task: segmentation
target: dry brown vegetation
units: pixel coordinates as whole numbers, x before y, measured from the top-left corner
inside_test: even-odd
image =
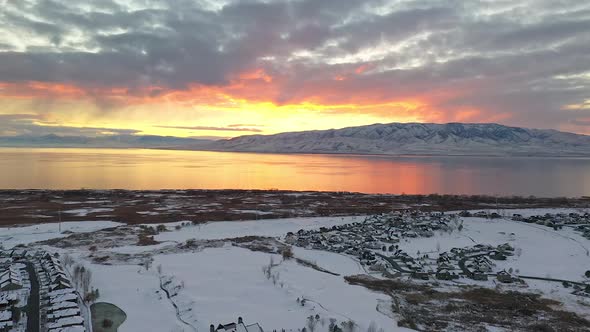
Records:
[[[544,298],[537,294],[525,293],[512,291],[504,292],[493,289],[476,287],[457,287],[457,291],[443,291],[437,290],[431,286],[398,279],[390,280],[383,280],[361,275],[344,277],[347,282],[391,295],[393,303],[392,311],[400,315],[399,325],[424,331],[466,330],[475,331],[484,328],[484,324],[495,326],[517,331],[590,331],[590,321],[574,313],[565,311],[559,309],[559,302]]]
[[[117,221],[130,224],[163,223],[189,220],[195,223],[210,221],[245,220],[311,216],[363,215],[387,212],[396,209],[418,208],[422,210],[436,210],[487,209],[491,207],[507,208],[524,207],[589,207],[590,198],[569,199],[562,198],[506,197],[441,195],[379,195],[337,192],[302,192],[267,190],[210,190],[166,191],[84,190],[62,191],[34,190],[0,190],[0,225],[26,224],[65,221],[96,220],[104,220]],[[66,211],[81,209],[98,209],[109,209],[101,212],[91,212],[82,217]]]

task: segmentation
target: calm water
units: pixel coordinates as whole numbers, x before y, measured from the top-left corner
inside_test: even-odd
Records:
[[[590,159],[489,158],[485,157],[397,157],[318,155],[294,155],[152,150],[74,149],[24,149],[0,148],[0,188],[7,189],[41,188],[48,189],[110,188],[131,189],[181,189],[194,188],[203,189],[236,188],[342,191],[354,191],[372,193],[448,193],[505,195],[568,196],[590,195]]]

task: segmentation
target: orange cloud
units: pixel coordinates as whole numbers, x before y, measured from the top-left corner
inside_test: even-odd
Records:
[[[403,87],[379,86],[375,88],[363,89],[356,80],[348,80],[346,75],[338,75],[334,78],[338,83],[328,79],[316,79],[292,87],[292,83],[288,78],[277,75],[272,76],[261,68],[243,72],[231,79],[224,85],[208,85],[194,84],[182,89],[175,90],[159,86],[150,86],[134,89],[123,87],[84,87],[66,84],[39,82],[11,83],[0,83],[0,96],[7,98],[33,99],[46,98],[73,101],[84,101],[102,99],[114,104],[116,109],[153,107],[152,113],[166,105],[175,110],[192,109],[200,109],[212,112],[234,112],[255,113],[265,117],[272,117],[277,114],[292,115],[303,119],[313,113],[316,120],[320,113],[327,117],[335,115],[343,115],[368,121],[391,122],[395,121],[404,122],[413,121],[422,122],[472,121],[485,117],[483,110],[472,107],[465,107],[449,111],[447,107],[440,107],[448,101],[469,92],[446,89],[417,93]],[[371,69],[369,63],[354,68],[350,75],[361,74]],[[119,122],[125,115],[116,114]],[[231,122],[214,124],[221,127]],[[325,126],[329,126],[330,120],[326,120]],[[209,125],[209,123],[198,123],[198,125]],[[248,121],[246,116],[240,121]],[[113,125],[108,122],[100,125]]]
[[[364,64],[357,67],[354,72],[359,75],[362,74],[370,69],[372,67],[368,64]]]

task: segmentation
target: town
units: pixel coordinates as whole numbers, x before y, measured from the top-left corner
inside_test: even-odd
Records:
[[[398,277],[405,275],[417,280],[428,280],[432,279],[450,281],[466,278],[478,281],[486,281],[490,278],[495,278],[499,283],[510,284],[514,283],[525,284],[526,279],[560,282],[566,287],[571,287],[573,294],[590,297],[590,284],[582,281],[574,281],[535,276],[519,275],[518,271],[500,268],[498,263],[520,255],[520,249],[516,249],[507,243],[494,246],[480,243],[465,247],[454,247],[447,251],[441,251],[439,246],[435,252],[418,251],[414,254],[403,250],[400,246],[400,242],[410,242],[416,238],[432,238],[436,234],[459,232],[463,229],[463,218],[473,217],[491,219],[502,218],[497,212],[490,213],[482,211],[473,213],[466,211],[456,214],[452,213],[411,211],[407,210],[367,217],[364,221],[329,227],[322,227],[316,230],[301,230],[286,234],[285,241],[289,244],[304,248],[329,251],[354,257],[371,271],[379,272],[388,277]],[[526,218],[519,214],[513,215],[512,220],[552,227],[557,231],[563,227],[571,227],[588,238],[590,231],[590,215],[586,213],[582,215],[576,213],[539,215]]]
[[[201,223],[188,221],[155,225],[131,225],[109,222],[69,222],[6,228],[0,238],[5,249],[0,248],[0,332],[154,331],[204,331],[217,332],[308,331],[328,332],[398,331],[397,327],[433,331],[470,330],[485,326],[524,328],[535,324],[541,316],[549,327],[564,326],[573,329],[590,325],[583,318],[590,303],[590,275],[587,237],[588,215],[584,210],[540,208],[511,210],[496,209],[447,212],[409,209],[371,215],[295,218]],[[535,310],[514,318],[508,306],[523,301],[534,304]],[[469,310],[486,310],[486,322],[472,321]],[[254,307],[242,304],[244,298],[256,298],[261,305]],[[341,301],[344,295],[357,301]],[[556,245],[566,250],[555,251]],[[449,313],[446,308],[458,308]]]
[[[76,288],[69,274],[56,254],[51,254],[43,250],[15,249],[11,250],[0,251],[0,332],[19,331],[78,332],[87,331],[88,317],[88,310],[84,300]],[[82,286],[86,287],[83,274],[78,272]]]

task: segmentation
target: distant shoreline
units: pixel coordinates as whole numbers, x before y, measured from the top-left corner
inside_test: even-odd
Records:
[[[174,151],[208,152],[225,153],[253,154],[290,155],[317,155],[361,157],[407,158],[414,157],[468,157],[491,158],[517,158],[560,159],[564,158],[571,159],[590,159],[590,154],[569,154],[565,155],[553,154],[540,155],[520,154],[450,154],[424,153],[406,153],[400,154],[349,152],[289,152],[253,151],[238,151],[217,149],[170,147],[153,147],[129,146],[125,147],[121,146],[116,147],[82,146],[0,146],[0,149],[81,149],[104,150],[151,150]]]

